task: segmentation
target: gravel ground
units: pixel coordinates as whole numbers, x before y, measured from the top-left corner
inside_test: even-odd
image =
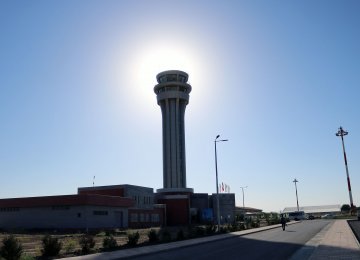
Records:
[[[357,238],[360,244],[360,221],[358,220],[349,220],[348,223],[349,225],[353,231],[353,232]]]

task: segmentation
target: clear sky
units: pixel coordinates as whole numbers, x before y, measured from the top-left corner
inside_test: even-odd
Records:
[[[309,206],[350,203],[340,137],[334,136],[340,125],[350,133],[345,139],[354,203],[360,206],[360,125],[359,116],[360,86],[360,2],[356,0],[254,1],[125,1],[0,1],[0,198],[71,194],[77,193],[77,187],[91,186],[95,175],[95,185],[132,184],[162,189],[162,151],[161,112],[152,89],[156,83],[156,74],[164,70],[179,69],[189,73],[189,82],[193,87],[185,117],[186,138],[187,186],[201,193],[215,193],[214,138],[219,134],[230,141],[218,144],[219,181],[228,184],[236,195],[237,205],[242,205],[241,186],[249,186],[245,191],[245,205],[269,211],[279,211],[289,206],[296,206],[294,178],[298,179],[299,206]]]

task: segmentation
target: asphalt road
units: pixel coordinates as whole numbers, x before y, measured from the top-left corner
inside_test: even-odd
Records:
[[[277,228],[261,232],[233,238],[226,239],[183,248],[176,249],[138,257],[131,259],[144,259],[148,260],[171,259],[169,260],[183,259],[187,260],[192,259],[202,259],[206,260],[219,259],[247,259],[277,259],[288,259],[309,240],[328,224],[332,220],[307,220],[300,223],[287,226],[284,232],[281,228]]]

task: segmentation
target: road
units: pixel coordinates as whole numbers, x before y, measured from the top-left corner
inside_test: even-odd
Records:
[[[206,260],[217,259],[270,259],[288,259],[309,240],[324,228],[332,220],[308,220],[300,223],[287,226],[284,232],[281,228],[277,228],[261,232],[238,237],[221,240],[188,247],[181,248],[133,258],[134,259],[143,259],[150,260],[169,259],[173,260],[180,259],[202,259]]]

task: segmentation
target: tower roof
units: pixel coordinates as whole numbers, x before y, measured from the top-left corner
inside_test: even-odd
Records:
[[[178,70],[167,70],[169,71],[164,71],[160,73],[156,76],[158,83],[173,82],[175,81],[185,83],[188,81],[188,74],[185,72]]]

